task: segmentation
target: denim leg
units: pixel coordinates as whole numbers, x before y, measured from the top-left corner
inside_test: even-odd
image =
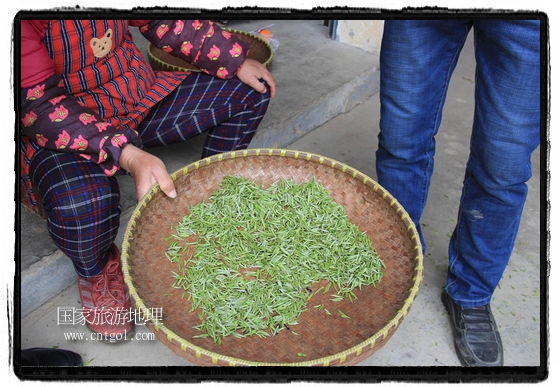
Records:
[[[434,21],[412,20],[385,21],[380,60],[381,81],[380,86],[380,98],[381,104],[379,146],[376,155],[376,165],[378,182],[392,194],[404,207],[417,227],[425,251],[425,245],[420,226],[420,219],[426,203],[434,164],[435,137],[440,125],[443,107],[450,79],[471,26],[467,21],[440,20]]]
[[[489,303],[509,260],[516,237],[527,192],[526,182],[531,176],[531,155],[540,142],[540,43],[539,22],[483,20],[474,22],[476,62],[475,112],[470,149],[470,156],[467,164],[457,224],[449,246],[450,264],[447,283],[447,291],[460,306],[479,306]]]

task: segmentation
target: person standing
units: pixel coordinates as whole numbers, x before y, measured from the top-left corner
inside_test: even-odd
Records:
[[[441,122],[443,106],[451,77],[468,34],[473,28],[476,60],[475,103],[469,158],[465,170],[457,222],[449,244],[449,265],[446,284],[441,295],[442,303],[448,312],[453,328],[456,353],[463,366],[500,366],[504,365],[503,344],[489,303],[511,256],[528,190],[526,183],[531,178],[531,155],[540,143],[540,44],[540,20],[510,19],[449,20],[385,20],[380,57],[380,130],[376,155],[376,166],[379,183],[395,196],[407,211],[418,229],[424,252],[426,247],[421,230],[420,219],[426,203],[434,166],[435,138]]]

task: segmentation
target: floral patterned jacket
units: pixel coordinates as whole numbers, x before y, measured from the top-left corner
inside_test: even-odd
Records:
[[[241,67],[250,46],[209,21],[192,20],[25,20],[21,22],[21,102],[19,114],[24,142],[33,142],[35,146],[28,148],[26,159],[32,158],[30,151],[37,146],[65,152],[74,152],[85,158],[101,165],[107,175],[114,175],[119,169],[118,161],[122,147],[129,142],[141,147],[141,140],[135,130],[153,106],[174,90],[189,74],[178,72],[154,72],[134,44],[129,26],[139,27],[141,32],[152,44],[197,66],[207,73],[224,79],[234,77]]]

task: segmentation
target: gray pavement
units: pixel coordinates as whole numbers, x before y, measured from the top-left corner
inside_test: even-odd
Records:
[[[278,84],[278,93],[251,147],[276,147],[309,151],[341,161],[376,179],[374,154],[377,142],[379,111],[378,84],[378,57],[328,39],[326,29],[317,21],[275,21],[231,22],[230,27],[249,31],[273,23],[272,30],[281,42],[271,67]],[[455,354],[448,317],[440,301],[440,292],[445,281],[449,235],[454,227],[465,163],[467,159],[473,110],[474,69],[473,44],[469,39],[456,69],[448,95],[442,125],[438,137],[436,162],[430,195],[422,222],[428,247],[424,262],[424,278],[417,298],[409,313],[394,335],[384,347],[361,362],[359,366],[460,366]],[[149,331],[143,326],[136,327],[140,339],[117,345],[68,339],[64,336],[69,332],[88,332],[86,327],[61,325],[56,322],[58,308],[80,307],[78,292],[70,265],[49,240],[43,228],[45,222],[24,210],[23,225],[33,232],[26,233],[22,253],[22,305],[26,308],[21,320],[21,347],[56,346],[79,352],[90,366],[185,366],[192,365],[156,340],[149,340]],[[528,182],[530,190],[513,255],[493,299],[492,306],[502,337],[505,353],[505,366],[538,367],[547,359],[542,356],[542,336],[548,333],[541,316],[542,274],[540,268],[540,158],[538,149],[533,156],[533,178]],[[153,151],[166,162],[169,171],[173,171],[199,158],[203,137],[179,145]],[[116,243],[122,243],[124,228],[135,205],[131,177],[120,177],[123,194],[123,224]],[[55,289],[56,273],[67,282]],[[42,286],[48,286],[50,294],[40,297],[46,293]],[[300,40],[303,31],[310,39]]]

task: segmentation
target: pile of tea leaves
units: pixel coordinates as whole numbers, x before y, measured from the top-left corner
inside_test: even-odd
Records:
[[[225,336],[244,337],[254,334],[263,337],[276,334],[287,326],[296,324],[314,293],[307,291],[314,284],[326,279],[332,286],[333,298],[338,301],[347,298],[352,302],[356,300],[355,289],[377,284],[383,277],[384,265],[368,236],[348,220],[344,207],[335,202],[326,188],[314,179],[299,185],[290,180],[279,180],[266,189],[243,177],[225,176],[219,190],[213,193],[209,201],[191,207],[168,239],[170,243],[165,256],[177,265],[173,286],[188,295],[192,312],[198,310],[200,337],[210,337],[219,344]]]

